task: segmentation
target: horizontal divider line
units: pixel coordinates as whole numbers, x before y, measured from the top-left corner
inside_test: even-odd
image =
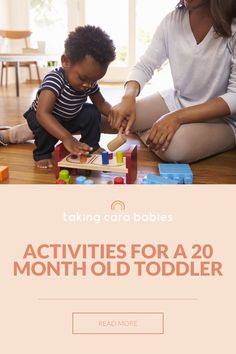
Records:
[[[199,299],[197,298],[38,298],[39,301],[196,301]]]

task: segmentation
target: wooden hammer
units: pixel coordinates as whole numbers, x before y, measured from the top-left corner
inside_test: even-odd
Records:
[[[107,148],[110,150],[108,151],[112,151],[112,152],[119,148],[120,146],[124,144],[127,140],[126,136],[123,133],[123,128],[122,126],[119,130],[118,135],[113,140],[108,143]]]

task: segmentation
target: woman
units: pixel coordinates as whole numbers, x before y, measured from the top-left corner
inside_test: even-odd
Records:
[[[125,126],[126,135],[131,129],[138,132],[144,142],[148,144],[161,159],[171,162],[191,162],[234,148],[236,144],[236,9],[235,0],[184,0],[179,2],[176,9],[165,17],[159,26],[148,49],[131,71],[125,86],[125,92],[121,102],[112,109],[109,115],[109,121],[112,128],[119,129],[121,125]],[[167,58],[169,62],[174,84],[174,89],[167,90],[139,100],[136,103],[136,98],[143,87],[151,78],[155,69],[160,68]]]

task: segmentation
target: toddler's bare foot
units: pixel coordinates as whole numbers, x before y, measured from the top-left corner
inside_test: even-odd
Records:
[[[35,163],[35,165],[37,168],[44,169],[53,168],[53,163],[52,159],[46,159],[44,160],[40,160]]]

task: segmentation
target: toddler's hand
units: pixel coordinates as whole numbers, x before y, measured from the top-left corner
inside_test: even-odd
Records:
[[[93,148],[88,145],[84,143],[79,142],[77,139],[72,136],[70,137],[65,138],[62,142],[66,149],[71,153],[80,154],[78,153],[87,154],[93,150]]]

